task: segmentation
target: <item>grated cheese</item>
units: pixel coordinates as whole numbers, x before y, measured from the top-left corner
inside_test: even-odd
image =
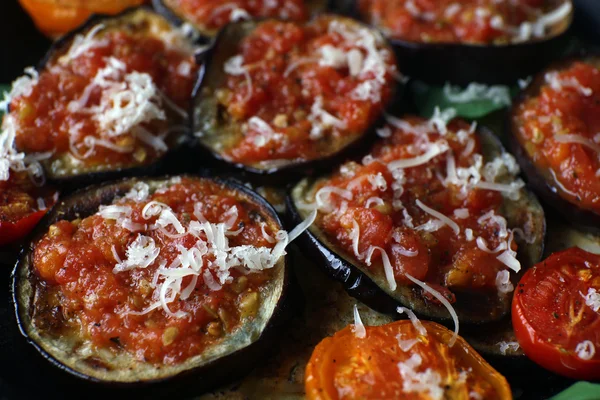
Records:
[[[583,360],[589,360],[593,359],[596,351],[595,352],[595,347],[593,343],[589,340],[585,340],[577,344],[575,351],[577,354],[578,358],[582,359]]]
[[[589,288],[587,294],[585,295],[580,292],[580,294],[585,300],[585,304],[591,308],[594,312],[600,312],[600,293],[598,293],[596,289],[592,288]]]
[[[516,352],[519,348],[520,347],[518,342],[512,341],[508,342],[504,341],[502,341],[495,344],[499,346],[499,349],[502,355],[506,355],[506,354],[509,349],[514,352]]]
[[[365,262],[369,267],[371,264],[371,259],[373,255],[374,251],[378,250],[381,254],[384,271],[390,290],[395,291],[397,287],[397,284],[394,275],[394,271],[387,253],[383,248],[376,246],[370,246],[368,248]]]
[[[474,82],[468,85],[465,89],[446,83],[443,88],[443,92],[447,99],[455,103],[467,103],[482,100],[489,100],[494,104],[500,106],[510,106],[512,102],[509,89],[507,86],[501,85],[493,85],[489,86]]]
[[[450,227],[456,235],[460,235],[460,230],[459,226],[455,222],[445,215],[429,207],[423,203],[418,199],[416,201],[416,205],[420,208],[425,212],[431,215]]]
[[[427,394],[431,400],[442,400],[444,396],[444,391],[440,374],[428,368],[423,372],[417,372],[417,368],[422,364],[422,358],[418,353],[414,353],[408,360],[398,363],[398,368],[402,378],[403,390],[406,393],[416,393]]]
[[[39,73],[32,67],[27,67],[24,71],[24,75],[13,81],[10,92],[4,92],[4,99],[0,103],[0,111],[7,113],[10,104],[12,100],[21,97],[27,97],[31,95],[33,89],[39,80]]]
[[[113,273],[117,273],[129,271],[135,268],[146,268],[154,263],[160,252],[160,249],[156,247],[155,241],[150,237],[142,235],[138,235],[136,239],[130,244],[126,251],[127,258],[123,261],[116,264],[113,270]]]
[[[400,314],[406,313],[406,314],[409,318],[415,329],[421,336],[427,336],[427,330],[422,324],[413,311],[407,308],[403,307],[397,307],[396,311]]]
[[[362,321],[356,304],[355,304],[353,309],[354,315],[354,320],[353,331],[356,337],[361,339],[366,337],[366,330],[364,325]]]
[[[497,273],[495,281],[497,289],[500,294],[504,295],[508,293],[512,293],[514,291],[514,287],[510,279],[510,272],[506,270],[502,270]]]

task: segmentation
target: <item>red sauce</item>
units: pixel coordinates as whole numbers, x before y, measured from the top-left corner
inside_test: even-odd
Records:
[[[479,223],[477,219],[492,211],[499,217],[503,199],[499,192],[474,188],[461,193],[461,187],[451,183],[444,185],[440,177],[446,177],[448,152],[434,158],[425,164],[404,169],[405,181],[400,192],[387,164],[396,160],[411,159],[424,152],[414,151],[420,147],[420,140],[428,136],[431,143],[443,138],[435,129],[429,128],[420,134],[413,134],[398,128],[393,128],[392,136],[376,145],[371,154],[373,161],[365,165],[352,162],[345,164],[331,178],[318,182],[316,187],[332,186],[352,191],[352,200],[333,194],[328,197],[336,211],[318,215],[317,224],[335,244],[356,257],[353,242],[354,222],[359,227],[358,253],[363,267],[384,275],[380,251],[374,251],[370,267],[366,262],[368,250],[372,245],[384,249],[389,257],[396,282],[403,284],[412,284],[405,274],[426,282],[454,302],[453,291],[472,290],[497,291],[495,280],[498,271],[507,269],[505,265],[495,258],[501,253],[489,254],[479,249],[474,238],[480,237],[484,239],[489,249],[494,249],[508,238],[500,239],[498,224],[490,222]],[[458,130],[469,130],[469,124],[457,119],[448,125],[448,133],[443,137],[450,147],[457,168],[467,168],[473,165],[480,146],[476,135],[471,136],[474,143],[460,142]],[[448,224],[432,231],[424,229],[427,223],[437,219],[417,205],[417,200],[452,219],[460,229],[458,236]],[[414,126],[424,126],[422,118],[408,117],[404,120]],[[468,209],[468,216],[462,219],[454,215],[456,209]],[[367,207],[367,202],[371,197],[380,199]],[[467,238],[466,229],[472,229],[472,239]],[[516,244],[511,242],[512,249],[516,251]],[[395,201],[400,200],[403,204],[399,207]],[[347,208],[341,204],[347,200]]]
[[[359,31],[352,21],[339,18],[321,17],[306,25],[271,21],[261,24],[241,42],[238,54],[243,57],[243,66],[248,71],[252,84],[251,89],[244,74],[234,75],[228,74],[226,86],[216,91],[215,95],[232,121],[242,125],[240,135],[226,150],[226,156],[237,163],[252,164],[270,160],[310,160],[323,157],[336,152],[361,135],[379,117],[384,106],[392,95],[393,80],[392,73],[395,69],[394,56],[382,41],[377,43],[377,57],[382,62],[380,69],[367,67],[367,62],[359,63],[363,70],[353,77],[349,70],[349,66],[344,59],[341,66],[321,65],[324,59],[321,54],[323,47],[347,53],[353,49],[366,61],[367,50],[357,44],[357,37],[347,41],[335,26],[342,26],[345,33],[350,32],[354,35]],[[316,123],[311,122],[311,111],[320,100],[323,109],[339,122],[330,124],[319,132],[311,132],[317,125],[323,126],[321,117]],[[370,83],[375,84],[374,95],[360,100],[356,93],[358,86]],[[259,117],[273,133],[265,133],[263,129],[251,122]],[[366,34],[367,39],[377,40],[370,31],[358,25]]]
[[[63,65],[55,57],[40,74],[38,83],[34,85],[30,93],[13,99],[10,108],[17,125],[16,148],[26,153],[53,151],[52,161],[68,155],[76,158],[87,167],[111,165],[112,167],[149,164],[164,152],[143,142],[131,131],[112,137],[108,136],[93,117],[97,113],[71,112],[68,108],[70,102],[80,99],[100,69],[105,67],[109,58],[114,57],[125,64],[127,73],[135,71],[149,74],[157,88],[181,108],[187,109],[190,94],[193,86],[195,66],[192,56],[188,52],[168,48],[163,41],[146,34],[112,30],[106,33],[100,33],[93,39],[105,41],[104,45],[95,46]],[[83,141],[88,136],[110,141],[113,146],[130,149],[127,151],[117,151],[98,145],[86,156],[91,147]],[[169,127],[168,121],[155,120],[141,125],[155,136],[166,131]],[[97,86],[91,92],[86,107],[99,106],[103,91]],[[189,66],[185,74],[180,74],[179,66],[186,62]],[[79,154],[74,154],[70,148],[70,137]]]
[[[306,20],[309,16],[309,11],[305,5],[306,1],[302,0],[166,0],[165,2],[188,20],[199,26],[203,29],[214,31],[219,29],[231,21],[235,17],[244,13],[252,17],[266,18],[269,17],[289,20],[300,21]]]
[[[222,338],[253,319],[260,305],[261,297],[258,293],[272,275],[272,269],[243,275],[236,269],[230,269],[232,280],[217,290],[210,290],[201,274],[189,297],[184,301],[179,294],[168,306],[172,313],[180,311],[186,312],[188,317],[179,318],[170,316],[160,307],[141,316],[130,312],[142,312],[154,303],[152,280],[161,263],[169,266],[180,254],[178,245],[190,250],[199,239],[189,234],[175,239],[157,230],[148,230],[141,233],[153,239],[160,250],[158,257],[146,268],[134,268],[128,271],[114,273],[113,269],[118,262],[127,258],[126,250],[139,235],[124,228],[118,223],[95,214],[82,220],[70,221],[62,220],[51,226],[48,232],[35,246],[33,264],[46,294],[46,304],[55,303],[60,311],[47,321],[42,317],[35,323],[51,327],[61,326],[78,334],[98,348],[124,349],[140,360],[153,363],[176,364],[202,352],[206,347],[219,342]],[[267,241],[262,234],[260,219],[264,212],[233,190],[210,181],[183,178],[181,183],[173,183],[166,189],[160,189],[141,202],[129,199],[118,200],[115,204],[132,207],[131,221],[150,225],[156,222],[157,216],[147,219],[142,216],[143,207],[151,200],[167,204],[186,228],[190,221],[198,221],[193,209],[200,204],[200,211],[209,222],[223,222],[227,220],[226,211],[235,206],[239,213],[232,230],[243,229],[237,236],[229,235],[229,246],[250,245],[260,247],[273,248],[274,244]],[[266,220],[265,232],[273,237],[279,228],[273,220]],[[205,266],[215,259],[210,253],[202,257]],[[192,277],[184,277],[181,288],[186,288],[191,283]],[[214,270],[210,270],[214,280],[218,280]]]
[[[517,108],[513,122],[517,130],[518,138],[538,170],[548,177],[550,184],[556,187],[561,196],[582,208],[600,212],[600,182],[598,178],[600,170],[600,70],[597,64],[577,61],[564,68],[547,73],[540,89],[535,95],[527,97]],[[578,140],[588,144],[575,143],[571,140]]]
[[[512,1],[476,0],[360,0],[359,5],[362,15],[373,24],[383,29],[392,38],[417,42],[440,42],[486,44],[496,44],[509,43],[518,35],[519,27],[522,23],[535,21],[541,15],[556,8],[556,2],[541,0],[516,0]]]

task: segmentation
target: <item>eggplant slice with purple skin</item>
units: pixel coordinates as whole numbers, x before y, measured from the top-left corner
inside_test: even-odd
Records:
[[[600,234],[600,215],[592,210],[582,208],[561,196],[561,190],[555,182],[554,178],[549,171],[543,172],[536,166],[525,148],[520,138],[518,124],[516,120],[516,113],[519,107],[525,100],[538,95],[541,87],[545,81],[545,74],[550,71],[560,70],[567,67],[573,62],[580,58],[569,58],[557,62],[535,76],[533,80],[519,95],[513,103],[507,124],[509,145],[511,151],[517,160],[531,188],[537,193],[541,200],[549,205],[570,223],[595,234]],[[582,58],[590,60],[600,66],[600,54]]]
[[[205,54],[205,60],[200,69],[200,77],[194,92],[192,119],[192,132],[196,136],[200,153],[214,159],[218,166],[244,173],[245,178],[259,184],[286,184],[292,181],[331,167],[349,157],[364,151],[376,138],[376,129],[384,123],[383,110],[380,117],[364,132],[357,134],[334,149],[324,154],[319,158],[310,160],[294,159],[271,160],[249,164],[242,164],[229,160],[223,153],[224,143],[230,143],[238,139],[242,133],[242,122],[229,121],[215,95],[215,91],[223,86],[225,78],[224,67],[225,63],[238,52],[238,44],[257,27],[258,21],[242,21],[227,25],[219,34],[211,47]],[[381,109],[386,109],[401,98],[403,86],[394,78],[390,99]],[[370,29],[359,22],[345,17],[335,16],[341,23],[353,27],[363,27]]]
[[[374,272],[362,267],[355,257],[334,245],[317,226],[314,224],[298,238],[298,245],[334,279],[343,283],[348,292],[375,310],[390,314],[395,313],[398,306],[405,306],[424,317],[445,322],[450,320],[450,314],[444,306],[425,300],[419,287],[399,285],[396,290],[391,292],[383,271]],[[515,287],[523,272],[540,260],[543,252],[545,229],[544,211],[534,195],[522,187],[519,198],[514,201],[505,196],[501,212],[508,222],[508,228],[528,226],[531,244],[516,236],[515,240],[518,245],[517,259],[521,262],[522,269],[520,273],[511,273],[511,281]],[[500,298],[494,294],[484,294],[461,292],[453,306],[457,313],[460,321],[469,324],[478,324],[498,320],[510,313],[511,295]],[[305,220],[311,212],[305,207],[298,206],[312,202],[316,180],[306,178],[290,190],[287,199],[287,206],[293,222]],[[493,159],[504,152],[502,145],[490,131],[481,128],[477,130],[480,136],[484,163]]]
[[[546,37],[517,43],[494,45],[483,45],[463,43],[428,43],[389,38],[396,52],[397,59],[402,61],[401,72],[406,75],[430,83],[439,84],[450,83],[465,86],[473,82],[489,84],[505,84],[510,85],[537,72],[562,53],[568,42],[568,34],[573,18],[572,8],[568,17],[553,26]],[[367,22],[358,7],[358,0],[338,0],[338,9],[346,14]],[[572,3],[572,0],[554,0],[559,4],[565,2]]]
[[[208,41],[218,35],[219,30],[210,29],[195,22],[189,17],[185,15],[184,11],[179,8],[176,0],[152,0],[152,4],[155,10],[163,15],[175,24],[177,25],[190,24],[200,35],[201,40]],[[328,11],[330,0],[306,0],[305,3],[310,15],[312,16]],[[222,7],[227,5],[225,3]]]
[[[35,323],[40,318],[54,309],[39,296],[41,280],[33,270],[33,252],[36,244],[48,230],[49,226],[60,220],[70,221],[96,213],[100,205],[110,204],[130,191],[138,181],[150,185],[151,191],[162,185],[170,184],[172,178],[134,178],[92,187],[75,193],[60,202],[39,224],[25,247],[13,272],[12,290],[17,322],[22,335],[47,360],[59,369],[88,382],[99,383],[115,387],[137,387],[162,388],[161,383],[167,384],[172,381],[190,383],[196,394],[240,377],[249,372],[253,364],[265,356],[283,323],[287,319],[286,298],[289,276],[289,265],[286,257],[281,258],[274,267],[273,279],[261,288],[261,304],[255,317],[244,322],[234,331],[228,334],[220,341],[208,345],[202,353],[176,365],[158,365],[139,361],[125,351],[106,354],[96,351],[89,352],[81,351],[84,340],[74,332],[57,335]],[[215,179],[210,180],[225,188],[234,189],[241,199],[261,210],[257,217],[281,227],[281,223],[274,209],[261,197],[238,182]],[[210,179],[187,176],[194,179]]]
[[[179,126],[183,129],[176,129],[165,138],[165,143],[169,149],[165,153],[150,163],[140,165],[133,162],[127,165],[112,166],[108,165],[98,165],[91,167],[79,164],[76,159],[67,152],[58,158],[52,157],[40,161],[45,171],[47,179],[65,186],[75,188],[94,183],[123,177],[144,175],[169,172],[178,172],[181,156],[177,154],[190,142],[189,122],[187,117],[180,116],[177,112],[168,112],[169,127]],[[44,71],[48,65],[55,61],[68,50],[79,35],[85,35],[99,25],[103,25],[101,32],[116,30],[123,30],[129,32],[147,32],[160,38],[179,32],[177,27],[172,24],[149,7],[143,6],[129,9],[116,16],[95,15],[91,17],[79,28],[55,42],[37,66],[38,71]],[[190,55],[193,55],[193,44],[190,39]]]

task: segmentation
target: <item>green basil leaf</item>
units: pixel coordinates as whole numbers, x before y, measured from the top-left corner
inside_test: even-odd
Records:
[[[600,399],[600,384],[595,384],[588,382],[581,381],[574,384],[567,389],[555,396],[550,399],[552,400],[596,400]]]
[[[464,89],[447,84],[442,87],[438,86],[430,86],[422,82],[412,82],[411,87],[415,103],[421,116],[428,118],[433,114],[436,107],[441,109],[454,108],[457,116],[469,119],[475,119],[483,117],[493,112],[510,106],[512,97],[519,91],[517,87],[509,88],[508,86],[498,85],[489,86],[473,83]]]

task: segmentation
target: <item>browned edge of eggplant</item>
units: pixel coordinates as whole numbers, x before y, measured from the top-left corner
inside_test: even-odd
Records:
[[[561,54],[566,47],[574,13],[572,9],[568,18],[553,28],[555,30],[544,38],[530,40],[522,43],[514,43],[503,45],[482,45],[462,43],[425,43],[389,38],[396,52],[397,59],[401,60],[400,69],[405,75],[430,83],[439,84],[450,83],[465,86],[473,82],[489,84],[514,84],[519,78],[524,78],[537,72],[547,64]],[[358,0],[337,0],[339,10],[360,20],[364,20],[358,9]],[[564,1],[572,2],[572,0],[559,0]]]
[[[122,372],[124,379],[103,379],[101,371],[93,376],[77,367],[63,356],[57,356],[55,349],[50,350],[31,322],[31,306],[33,295],[33,282],[36,278],[31,265],[33,252],[36,244],[46,232],[49,226],[60,220],[71,220],[88,216],[96,212],[99,206],[109,204],[116,198],[124,195],[138,182],[145,182],[152,185],[170,182],[170,176],[160,178],[135,178],[94,186],[81,190],[62,200],[48,213],[29,238],[12,273],[11,290],[17,325],[22,336],[40,355],[54,366],[81,381],[98,385],[100,389],[124,389],[147,390],[144,395],[153,397],[177,387],[178,392],[188,392],[197,394],[241,377],[250,371],[252,366],[268,354],[274,341],[278,340],[278,333],[289,316],[287,293],[290,274],[287,256],[278,262],[278,269],[272,285],[272,294],[267,294],[269,302],[267,309],[262,311],[261,321],[255,322],[260,326],[247,328],[244,332],[236,331],[233,336],[217,346],[216,353],[204,360],[191,359],[174,368],[159,366],[146,377],[132,379],[125,376],[130,373],[127,368]],[[222,186],[236,190],[245,198],[261,208],[266,216],[278,225],[283,226],[276,212],[268,202],[239,182],[231,180],[212,179]],[[195,179],[210,179],[188,175],[183,176]],[[227,349],[227,344],[233,348]]]
[[[353,256],[334,246],[314,224],[298,238],[298,245],[333,278],[343,283],[348,292],[375,310],[385,313],[394,313],[397,306],[407,306],[423,317],[439,321],[446,324],[451,323],[449,313],[444,306],[425,300],[422,295],[422,290],[415,285],[399,285],[395,293],[391,293],[383,277],[365,270],[357,266]],[[540,260],[543,252],[545,231],[545,219],[543,209],[533,194],[523,188],[519,199],[515,201],[505,198],[502,213],[508,221],[509,227],[522,226],[528,223],[535,242],[528,244],[516,234],[515,239],[519,246],[517,256],[521,263],[522,269],[520,273],[511,273],[511,281],[515,287],[524,272]],[[500,319],[508,314],[510,310],[512,296],[508,295],[500,298],[491,294],[477,294],[462,292],[457,297],[457,302],[453,305],[461,322],[468,324],[480,324]],[[306,191],[312,187],[314,180],[305,179],[289,191],[286,203],[292,220],[296,223],[306,218],[306,212],[300,211],[295,202],[298,197],[306,195]],[[496,136],[488,130],[480,127],[478,131],[482,142],[484,161],[489,161],[504,150]]]
[[[600,234],[600,215],[592,210],[580,208],[575,204],[561,196],[552,176],[548,173],[542,173],[535,165],[527,153],[519,137],[519,127],[516,126],[515,115],[521,104],[529,98],[537,96],[545,80],[544,76],[548,72],[565,68],[573,62],[582,59],[596,59],[600,66],[600,54],[590,54],[583,56],[571,57],[555,62],[538,74],[526,88],[519,93],[510,110],[506,125],[509,148],[517,160],[529,185],[543,201],[549,205],[571,224],[591,233]]]
[[[201,156],[213,159],[219,168],[232,170],[242,174],[244,178],[258,184],[287,184],[291,181],[315,174],[317,172],[327,170],[347,158],[361,153],[373,143],[377,136],[375,130],[385,122],[383,111],[380,117],[363,134],[347,144],[335,154],[314,160],[286,160],[277,164],[273,162],[264,166],[254,166],[228,161],[215,149],[208,144],[200,137],[196,137],[197,151]],[[237,46],[228,43],[239,43],[248,33],[254,29],[259,21],[243,21],[229,24],[219,33],[210,49],[205,54],[205,62],[200,66],[199,77],[193,96],[193,111],[191,115],[192,135],[204,130],[203,126],[211,123],[208,119],[218,114],[218,108],[214,100],[214,93],[207,97],[202,93],[210,85],[218,85],[222,80],[224,63],[237,52]],[[384,110],[399,102],[403,94],[403,86],[395,80],[392,95],[388,104],[383,105]],[[350,23],[363,24],[345,17],[336,16]],[[217,135],[218,127],[213,135]]]
[[[152,5],[156,11],[163,15],[173,23],[177,25],[188,23],[196,29],[200,35],[200,41],[207,43],[213,38],[217,36],[220,30],[210,30],[190,21],[181,11],[179,11],[173,7],[172,0],[152,0]],[[308,9],[311,16],[313,16],[333,9],[334,0],[305,0],[308,5]]]
[[[47,162],[42,161],[47,179],[68,189],[77,189],[90,184],[127,177],[165,173],[180,172],[181,168],[175,166],[181,163],[181,150],[191,143],[189,130],[173,136],[167,140],[169,151],[148,165],[101,169],[86,171],[86,166],[72,173],[54,174],[51,170]],[[129,24],[128,19],[136,21],[146,19],[165,22],[173,29],[177,28],[149,6],[139,6],[127,9],[116,15],[109,15],[97,14],[93,15],[79,27],[53,43],[45,55],[37,65],[37,70],[41,72],[51,62],[68,48],[77,35],[84,34],[99,24],[104,24],[109,29],[117,27],[119,23]],[[180,125],[189,126],[189,121],[183,120]]]

